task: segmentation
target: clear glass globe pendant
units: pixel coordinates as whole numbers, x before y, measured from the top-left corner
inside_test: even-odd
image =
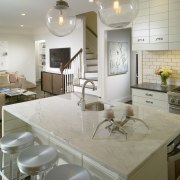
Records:
[[[48,28],[51,33],[57,36],[62,37],[67,35],[71,33],[72,33],[76,26],[76,16],[72,15],[71,16],[71,11],[70,11],[68,3],[62,0],[60,0],[56,2],[56,6],[55,6],[49,10],[46,16],[46,23]]]
[[[131,23],[136,16],[138,12],[139,8],[139,5],[138,0],[96,0],[96,3],[98,7],[98,11],[101,21],[108,26],[115,28],[119,28],[124,27]]]

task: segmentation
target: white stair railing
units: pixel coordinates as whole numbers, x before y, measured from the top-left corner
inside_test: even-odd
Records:
[[[70,61],[66,63],[63,67],[60,68],[64,78],[64,92],[66,93],[75,91],[74,90],[74,85],[80,84],[79,83],[79,79],[84,77],[84,72],[83,63],[84,65],[82,58],[82,49],[80,49]]]

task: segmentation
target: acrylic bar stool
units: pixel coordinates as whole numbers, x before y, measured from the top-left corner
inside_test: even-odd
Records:
[[[41,180],[44,179],[44,174],[45,176],[46,171],[53,167],[56,163],[58,159],[58,153],[56,149],[55,148],[48,145],[35,145],[37,146],[33,146],[25,150],[20,153],[17,159],[17,164],[20,171],[22,173],[32,177],[34,179],[38,178],[37,177],[37,175],[41,175],[42,174]],[[19,176],[18,179],[20,178]]]
[[[0,175],[2,176],[2,179],[6,180],[8,179],[4,172],[5,167],[2,167],[3,161],[4,153],[9,155],[10,156],[9,167],[9,180],[12,180],[13,178],[13,157],[14,155],[19,153],[23,150],[27,148],[32,145],[33,145],[34,141],[34,136],[29,132],[18,132],[14,133],[8,134],[4,136],[0,139],[1,157]],[[16,164],[16,161],[15,162]]]
[[[88,171],[82,167],[77,165],[71,164],[64,164],[66,165],[62,165],[54,167],[53,169],[46,174],[45,179],[46,180],[91,180],[91,177]]]

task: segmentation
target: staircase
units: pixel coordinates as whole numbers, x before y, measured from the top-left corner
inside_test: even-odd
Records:
[[[97,88],[98,84],[98,67],[96,54],[91,51],[90,48],[86,48],[86,65],[85,76],[84,78],[80,78],[79,80],[79,84],[74,85],[74,91],[77,92],[82,92],[82,87],[85,81],[88,80],[92,80]],[[92,84],[90,83],[88,83],[85,90],[86,94],[97,95],[97,90],[95,91],[93,91]]]

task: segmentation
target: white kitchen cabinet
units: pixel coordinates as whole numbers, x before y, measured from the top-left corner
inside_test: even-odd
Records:
[[[163,93],[154,91],[147,90],[137,89],[132,88],[132,99],[133,105],[149,106],[157,109],[157,108],[162,110],[167,111],[169,110],[168,99],[167,93]]]
[[[135,50],[178,50],[180,47],[180,20],[179,22],[180,14],[180,1],[178,0],[140,0],[139,3],[140,3],[140,7],[138,15],[133,22],[132,35],[133,42],[132,49]]]
[[[171,0],[171,2],[169,2],[169,49],[178,50],[180,47],[180,19],[179,21],[180,17],[180,1],[176,0]]]
[[[133,49],[138,49],[138,47],[145,46],[149,44],[149,38],[150,34],[149,30],[149,26],[150,12],[149,14],[150,9],[150,5],[149,0],[139,0],[139,12],[137,16],[133,22],[132,35],[133,39]]]

